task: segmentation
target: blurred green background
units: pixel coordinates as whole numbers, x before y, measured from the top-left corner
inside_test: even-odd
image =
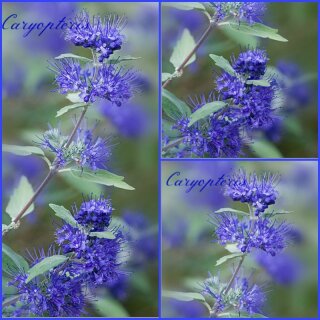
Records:
[[[276,66],[281,62],[296,64],[302,80],[299,85],[278,111],[284,120],[284,124],[280,137],[272,138],[271,141],[284,157],[317,157],[317,79],[318,61],[317,56],[318,36],[317,25],[318,7],[317,3],[272,2],[267,4],[267,10],[262,23],[279,30],[280,35],[284,36],[289,42],[281,42],[238,34],[227,34],[215,28],[209,37],[199,49],[197,55],[197,59],[185,69],[182,77],[173,80],[166,88],[182,100],[187,101],[189,96],[204,94],[208,95],[215,88],[214,79],[219,74],[220,70],[209,57],[210,52],[229,59],[233,54],[237,55],[248,47],[253,48],[257,46],[266,50],[270,59],[268,63],[269,66]],[[162,4],[162,72],[175,72],[169,61],[173,49],[185,27],[189,30],[197,42],[208,26],[208,19],[200,12],[196,10],[185,11],[176,9]],[[242,157],[252,157],[261,156],[247,149]],[[273,132],[273,136],[278,134]]]
[[[220,274],[220,278],[227,282],[236,263],[231,260],[219,267],[215,267],[216,261],[228,253],[223,247],[213,241],[213,227],[209,222],[209,214],[221,208],[232,208],[240,210],[247,210],[246,204],[232,201],[223,195],[223,188],[215,186],[209,187],[199,193],[199,186],[187,193],[185,187],[166,186],[166,182],[170,175],[176,172],[181,172],[171,182],[178,179],[211,179],[215,181],[224,174],[226,177],[239,168],[245,169],[247,173],[269,171],[281,174],[281,180],[277,187],[279,195],[275,205],[269,209],[292,211],[291,214],[278,216],[278,220],[287,219],[295,232],[296,239],[284,252],[293,258],[294,263],[277,271],[278,277],[273,276],[260,267],[250,254],[248,259],[244,261],[242,275],[249,277],[253,281],[263,286],[267,296],[267,301],[263,310],[264,314],[268,317],[301,318],[317,317],[318,302],[318,240],[317,199],[318,195],[317,168],[317,162],[264,162],[197,161],[195,162],[162,162],[162,219],[163,223],[162,258],[163,271],[162,282],[162,290],[168,290],[190,292],[201,291],[198,285],[207,278],[210,271],[212,275]],[[163,297],[162,316],[169,317],[208,317],[207,311],[199,302],[181,303]],[[278,276],[287,278],[288,282],[280,282]]]
[[[54,231],[61,222],[56,220],[48,204],[55,203],[69,208],[74,202],[79,206],[82,201],[82,194],[110,195],[113,203],[115,217],[120,217],[126,212],[136,213],[142,215],[153,232],[148,248],[141,254],[145,259],[133,267],[133,262],[125,268],[131,273],[124,297],[113,296],[111,306],[106,303],[104,308],[89,310],[89,316],[156,316],[158,312],[158,271],[157,250],[158,192],[157,187],[158,95],[157,91],[158,69],[158,5],[154,3],[73,3],[69,2],[31,3],[2,3],[3,20],[11,14],[15,13],[19,16],[10,22],[57,22],[64,17],[69,18],[83,8],[87,9],[92,15],[114,13],[127,16],[128,24],[124,30],[126,42],[122,49],[116,52],[116,56],[130,55],[141,59],[124,63],[126,67],[132,67],[140,72],[140,81],[143,90],[133,100],[110,113],[111,104],[96,102],[87,113],[86,120],[89,127],[94,127],[98,118],[98,124],[95,134],[111,138],[113,156],[107,166],[110,171],[123,176],[129,184],[135,187],[135,191],[129,191],[90,184],[79,184],[72,180],[56,177],[35,202],[36,207],[35,212],[24,218],[19,229],[7,235],[4,242],[21,254],[34,247],[47,249],[54,239]],[[41,134],[48,129],[48,123],[54,126],[60,123],[63,133],[71,132],[75,118],[80,115],[78,111],[68,113],[59,119],[55,118],[57,111],[70,103],[65,97],[55,92],[54,75],[47,69],[49,60],[63,53],[72,53],[90,57],[90,50],[73,46],[64,40],[61,30],[52,30],[45,31],[40,37],[36,31],[23,38],[24,30],[2,30],[3,66],[3,144],[32,145],[38,141]],[[4,210],[8,202],[9,197],[22,175],[26,175],[35,190],[46,174],[47,167],[38,159],[31,157],[18,157],[5,155],[3,169],[3,222],[8,223],[9,219]],[[100,299],[106,299],[110,296],[107,289],[100,288]],[[145,228],[140,235],[144,237]],[[132,260],[136,254],[131,252]]]

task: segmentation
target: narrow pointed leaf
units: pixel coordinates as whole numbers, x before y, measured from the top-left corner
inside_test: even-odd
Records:
[[[196,45],[195,41],[193,37],[188,29],[184,29],[181,37],[177,42],[173,50],[173,52],[170,58],[170,61],[175,68],[177,69],[182,63],[185,59],[190,53]],[[196,56],[194,53],[192,56],[185,65],[186,66],[190,64],[196,60]]]
[[[67,223],[72,226],[76,226],[77,225],[77,221],[74,218],[70,211],[65,208],[62,206],[57,205],[53,204],[49,204],[49,207],[54,211],[56,216],[62,219]]]
[[[87,62],[92,62],[92,59],[91,59],[81,56],[70,53],[64,53],[66,54],[62,54],[54,58],[58,60],[60,59],[71,58]]]
[[[269,87],[270,85],[270,83],[266,80],[248,80],[247,79],[246,84],[258,86]]]
[[[133,190],[135,189],[123,181],[125,177],[116,175],[106,170],[98,169],[100,170],[93,171],[86,169],[70,168],[59,170],[63,174],[69,174],[80,181],[78,183],[82,183],[86,181],[92,182],[103,185],[108,186],[112,186],[127,190]]]
[[[242,211],[231,208],[222,208],[214,212],[217,213],[229,213],[229,212],[241,215],[249,215],[249,213]]]
[[[180,2],[182,3],[174,2],[166,2],[162,5],[172,7],[177,9],[187,11],[197,9],[195,10],[206,11],[206,9],[202,3],[198,2]]]
[[[270,142],[266,140],[261,140],[263,139],[254,141],[254,143],[250,145],[255,154],[261,158],[280,158],[284,157],[282,155],[275,145],[274,145]]]
[[[78,93],[70,93],[66,95],[66,97],[70,102],[75,103],[82,103],[85,101],[79,96],[80,94],[80,92],[76,92]]]
[[[93,301],[93,305],[96,310],[100,315],[104,317],[121,318],[125,318],[129,317],[129,315],[125,308],[120,304],[120,302],[110,297],[104,298],[99,297],[101,298],[95,299]]]
[[[241,252],[237,252],[235,253],[234,253],[224,256],[217,260],[216,265],[214,266],[218,266],[228,261],[228,260],[236,258],[244,255],[245,254]]]
[[[126,61],[132,61],[137,60],[142,58],[140,57],[124,56],[118,56],[120,57],[109,59],[111,60],[108,60],[109,63],[114,64],[120,63]]]
[[[168,298],[174,299],[180,301],[187,301],[185,302],[192,301],[199,301],[204,302],[205,300],[205,299],[200,293],[192,292],[186,292],[168,291],[164,290],[163,292],[162,290],[162,296]]]
[[[33,189],[27,178],[24,176],[22,176],[19,183],[18,187],[14,190],[12,195],[11,196],[8,204],[5,211],[7,212],[12,219],[14,219],[19,213],[27,203],[34,193]],[[34,204],[32,204],[27,210],[24,215],[25,216],[30,213],[34,210]]]
[[[16,270],[25,271],[26,273],[29,269],[29,266],[27,261],[20,255],[13,251],[10,247],[3,243],[2,246],[2,270],[9,274],[11,274]]]
[[[56,117],[59,117],[72,110],[83,107],[88,106],[88,104],[83,102],[84,103],[75,103],[71,105],[66,106],[57,111]]]
[[[175,121],[181,118],[182,117],[188,117],[191,113],[190,109],[186,103],[182,101],[173,94],[167,90],[166,89],[162,89],[162,108],[164,113],[170,118]]]
[[[225,103],[221,101],[213,101],[215,102],[211,102],[205,105],[191,114],[190,118],[189,127],[195,123],[196,122],[218,111],[227,105]]]
[[[209,57],[215,62],[216,66],[220,67],[221,68],[225,71],[231,75],[235,75],[235,72],[228,60],[221,56],[220,56],[213,54],[209,54]]]
[[[3,152],[6,152],[14,154],[20,156],[25,156],[34,155],[41,156],[45,156],[43,150],[37,147],[33,146],[25,146],[9,145],[3,144],[2,147]]]
[[[92,232],[91,231],[90,236],[95,237],[109,239],[115,239],[115,235],[111,232],[107,231],[102,231],[104,232]]]
[[[45,273],[61,264],[67,260],[68,259],[66,256],[60,255],[55,255],[47,257],[35,265],[31,268],[30,269],[28,273],[28,277],[26,281],[26,283],[30,282],[31,280],[40,275]]]

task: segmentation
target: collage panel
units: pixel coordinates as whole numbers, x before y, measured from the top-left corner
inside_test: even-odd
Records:
[[[316,158],[318,153],[317,149],[318,115],[317,111],[318,63],[318,21],[318,3],[314,2],[198,2],[194,3],[162,2],[162,23],[162,158]]]
[[[158,178],[158,3],[80,2],[7,2],[2,4],[2,57],[3,61],[2,86],[3,137],[2,214],[2,317],[60,318],[97,317],[107,318],[158,317]]]
[[[316,318],[318,310],[318,177],[318,163],[313,161],[271,161],[178,161],[162,162],[162,317],[177,318]]]

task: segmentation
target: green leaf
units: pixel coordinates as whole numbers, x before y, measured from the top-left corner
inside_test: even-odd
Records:
[[[88,104],[83,102],[81,103],[75,103],[71,105],[66,106],[62,108],[57,112],[56,117],[59,117],[71,110],[72,110],[82,107],[88,106]]]
[[[14,190],[12,195],[11,196],[8,204],[5,211],[7,212],[12,219],[12,220],[17,216],[33,195],[34,193],[33,189],[27,178],[24,176],[22,176],[19,183],[18,187]],[[34,210],[34,204],[31,204],[27,210],[24,215],[25,216],[30,213]]]
[[[192,292],[183,292],[171,291],[163,290],[162,292],[162,296],[168,298],[174,299],[180,301],[184,301],[189,302],[187,301],[192,301],[196,300],[197,301],[204,302],[205,300],[205,299],[200,293]]]
[[[228,60],[221,56],[220,56],[213,54],[209,54],[209,57],[214,61],[217,66],[221,68],[225,71],[231,75],[235,75],[235,72]]]
[[[206,11],[206,9],[202,3],[198,2],[184,2],[180,3],[176,2],[166,2],[162,5],[172,7],[177,9],[182,10],[188,11],[196,9],[196,10],[205,11]]]
[[[162,82],[164,82],[168,80],[168,79],[172,77],[172,74],[168,73],[162,73]]]
[[[32,155],[41,156],[45,156],[43,150],[37,147],[31,146],[25,146],[9,145],[3,144],[2,147],[3,152],[6,152],[14,154],[20,156],[27,156]]]
[[[64,53],[66,54],[62,54],[54,58],[58,60],[60,59],[69,58],[71,58],[76,59],[87,62],[92,62],[92,59],[87,58],[82,56],[80,56],[70,53]]]
[[[98,298],[97,300],[93,301],[93,304],[96,310],[101,316],[106,317],[121,318],[125,318],[130,317],[128,313],[122,305],[116,300],[110,297],[106,298]]]
[[[59,171],[60,172],[69,174],[78,179],[80,183],[84,181],[94,182],[95,183],[107,186],[112,186],[127,190],[134,190],[134,188],[129,185],[125,182],[123,181],[125,177],[116,175],[106,170],[99,169],[95,171],[93,171],[86,169],[71,168],[67,168]]]
[[[253,49],[257,47],[259,44],[259,40],[257,37],[243,33],[241,34],[238,32],[234,31],[234,29],[221,27],[221,31],[232,41],[236,43],[241,45],[241,47],[248,47]],[[214,52],[217,52],[215,48],[214,47]]]
[[[30,282],[31,280],[40,275],[56,267],[64,262],[68,259],[66,256],[60,255],[54,255],[45,258],[31,268],[30,269],[28,273],[28,277],[26,281],[26,283]]]
[[[270,83],[266,80],[248,80],[247,79],[246,84],[253,85],[257,86],[270,87]]]
[[[104,232],[91,232],[89,235],[93,237],[95,237],[107,239],[115,239],[115,235],[111,232],[107,231],[102,231]]]
[[[124,56],[118,56],[120,57],[109,59],[111,60],[108,60],[109,63],[114,64],[120,63],[126,61],[131,61],[141,59],[141,57]]]
[[[240,253],[241,251],[238,247],[238,245],[236,244],[227,244],[225,247],[226,250],[232,253]]]
[[[176,69],[178,69],[185,59],[190,53],[194,48],[196,44],[194,39],[188,29],[184,29],[181,37],[177,42],[173,50],[172,54],[170,58],[170,61]],[[196,60],[196,56],[194,53],[191,58],[189,60],[185,65],[185,67],[190,64]]]
[[[231,253],[233,254],[226,255],[217,260],[216,265],[214,266],[218,266],[222,264],[231,259],[232,259],[245,255],[241,252],[237,252],[235,253]]]
[[[20,255],[13,251],[10,247],[3,243],[2,244],[2,270],[7,273],[10,274],[16,269],[27,272],[29,270],[29,266],[27,261]]]
[[[229,212],[241,215],[250,215],[249,213],[242,211],[231,208],[222,208],[214,212],[217,213],[222,213]]]
[[[174,123],[168,121],[164,119],[162,119],[162,127],[165,134],[167,136],[170,138],[175,138],[180,136],[180,132],[175,129],[172,128],[174,124]]]
[[[66,98],[73,103],[82,103],[84,102],[82,98],[78,95],[80,95],[80,92],[76,92],[78,93],[70,93],[66,95]]]
[[[250,314],[241,311],[240,313],[232,312],[221,313],[217,315],[219,319],[220,318],[267,318],[266,316],[259,314]]]
[[[242,21],[240,25],[236,22],[226,22],[228,23],[222,22],[219,27],[226,30],[231,29],[236,32],[243,34],[251,35],[263,38],[267,38],[278,41],[283,42],[287,42],[288,40],[278,34],[278,30],[259,23],[254,23],[256,24],[251,25]]]
[[[190,117],[189,127],[195,123],[196,122],[218,111],[227,105],[225,103],[221,101],[215,101],[204,105],[204,106],[192,113]]]
[[[283,157],[279,150],[270,142],[266,140],[257,140],[252,144],[250,145],[253,151],[261,158],[281,158]]]
[[[170,118],[175,121],[181,118],[182,117],[188,117],[191,113],[190,108],[187,106],[188,105],[179,99],[173,94],[167,90],[166,89],[162,89],[162,108],[165,114]]]
[[[62,219],[67,223],[72,226],[77,226],[77,222],[74,218],[70,211],[65,208],[62,206],[57,205],[53,204],[49,204],[49,207],[54,211],[56,216]]]

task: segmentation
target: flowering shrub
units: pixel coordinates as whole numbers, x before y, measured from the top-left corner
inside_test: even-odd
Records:
[[[284,110],[288,110],[287,99],[292,104],[294,94],[303,105],[303,97],[306,93],[306,85],[302,79],[299,83],[293,80],[301,75],[295,68],[282,63],[276,68],[270,65],[269,57],[267,51],[257,45],[249,45],[237,54],[232,54],[230,60],[210,52],[209,56],[215,64],[214,81],[208,80],[212,83],[210,92],[193,97],[185,102],[176,97],[167,87],[172,82],[178,83],[178,78],[183,77],[183,70],[190,64],[194,74],[195,62],[201,63],[204,58],[204,51],[209,50],[210,46],[204,48],[202,44],[216,29],[220,30],[233,40],[238,37],[244,41],[256,37],[272,39],[281,42],[289,41],[278,34],[278,30],[271,28],[261,23],[267,8],[267,4],[262,2],[211,2],[187,4],[188,8],[203,13],[209,21],[208,27],[197,44],[188,29],[184,29],[181,38],[177,41],[170,58],[170,62],[175,71],[171,73],[162,72],[162,109],[163,113],[162,152],[163,157],[178,158],[206,157],[215,158],[236,158],[248,155],[248,151],[260,157],[282,157],[280,153],[272,142],[278,141],[283,127],[283,119],[287,114]],[[185,5],[173,4],[174,9],[186,10]],[[220,48],[216,38],[215,44],[211,48]]]
[[[228,261],[232,261],[234,265],[229,279],[220,275],[220,271],[216,269],[215,274],[211,274],[199,285],[194,285],[197,289],[193,292],[179,292],[165,291],[163,296],[181,301],[196,301],[202,303],[207,309],[208,315],[212,318],[241,318],[246,317],[250,318],[265,317],[264,305],[267,301],[267,293],[263,283],[255,283],[252,271],[251,261],[246,265],[247,259],[252,258],[278,283],[287,284],[297,279],[299,271],[299,264],[293,266],[295,259],[283,251],[294,241],[292,235],[295,229],[284,220],[277,219],[279,215],[287,212],[270,208],[278,198],[279,194],[276,188],[280,176],[269,173],[264,173],[260,175],[256,173],[248,174],[243,170],[239,170],[230,178],[230,182],[223,187],[224,195],[231,198],[234,202],[241,201],[247,204],[249,211],[242,211],[231,208],[221,208],[210,215],[210,222],[214,232],[214,241],[230,253],[217,260],[215,267],[223,269]],[[252,200],[258,193],[262,200],[273,195],[277,195],[270,204],[257,214],[256,202]],[[282,267],[288,268],[288,276],[278,269]]]
[[[23,217],[35,210],[34,200],[40,195],[47,184],[57,175],[67,175],[75,177],[82,183],[88,182],[130,190],[135,189],[123,181],[124,177],[118,176],[106,170],[107,163],[111,157],[111,147],[108,142],[108,138],[96,137],[93,132],[95,128],[89,130],[83,122],[86,112],[92,108],[91,104],[98,99],[107,101],[121,108],[137,91],[139,82],[136,71],[119,66],[123,60],[119,57],[114,57],[115,53],[121,49],[124,39],[122,31],[125,25],[125,18],[112,15],[105,17],[96,16],[91,19],[87,11],[83,11],[72,19],[71,24],[65,32],[65,39],[75,45],[91,49],[92,59],[72,54],[62,54],[50,63],[50,68],[54,73],[58,92],[65,95],[71,103],[57,112],[57,117],[61,117],[70,110],[81,110],[81,114],[77,118],[71,133],[65,135],[60,128],[50,127],[38,140],[36,146],[24,146],[4,145],[4,151],[21,156],[33,155],[43,159],[49,167],[48,174],[35,191],[26,177],[22,177],[17,188],[11,196],[6,211],[12,219],[11,223],[2,227],[2,236],[20,227]],[[70,317],[86,315],[86,304],[95,299],[96,288],[103,286],[111,289],[128,276],[124,264],[128,256],[129,236],[124,230],[123,223],[111,221],[113,209],[111,199],[91,194],[78,207],[75,203],[71,211],[62,206],[53,204],[48,205],[63,222],[55,230],[55,241],[45,255],[44,249],[31,255],[26,259],[13,251],[10,247],[3,245],[3,271],[10,280],[6,283],[14,292],[14,296],[3,296],[3,314],[7,316],[40,317]],[[48,151],[55,157],[47,156]]]

